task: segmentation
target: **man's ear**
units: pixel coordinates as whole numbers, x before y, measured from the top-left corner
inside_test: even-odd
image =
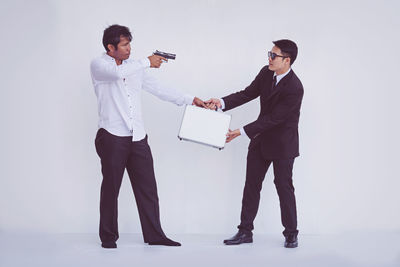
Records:
[[[111,44],[108,44],[107,47],[109,50],[109,51],[114,52],[115,51],[115,47]]]
[[[292,58],[288,57],[284,59],[288,61],[287,62],[290,66],[291,60],[291,59]]]

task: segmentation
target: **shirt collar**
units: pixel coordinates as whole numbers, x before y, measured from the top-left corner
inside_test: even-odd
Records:
[[[104,58],[109,61],[114,61],[115,63],[115,59],[114,58],[110,56],[105,52],[103,55]]]
[[[277,75],[275,71],[274,74],[275,77],[276,75],[276,84],[278,84],[280,80],[286,76],[291,70],[291,68],[289,68],[287,72],[283,73],[284,74]]]
[[[115,59],[109,55],[105,52],[103,55],[103,56],[106,60],[110,62],[114,62],[115,64]],[[127,63],[125,61],[127,60],[123,60],[122,63],[123,64]]]

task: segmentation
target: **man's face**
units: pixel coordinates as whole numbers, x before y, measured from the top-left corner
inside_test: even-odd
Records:
[[[271,50],[271,52],[276,54],[277,56],[273,59],[270,57],[268,57],[269,63],[269,68],[271,71],[280,72],[290,66],[290,59],[288,58],[283,58],[282,55],[281,49],[276,46],[274,46]]]
[[[129,39],[123,36],[121,36],[120,39],[120,41],[117,46],[117,48],[116,50],[114,46],[109,47],[113,57],[118,60],[125,60],[129,58],[131,48]]]

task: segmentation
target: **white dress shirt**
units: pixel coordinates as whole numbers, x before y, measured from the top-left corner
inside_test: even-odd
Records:
[[[122,65],[117,65],[114,58],[105,53],[103,55],[93,60],[90,65],[92,80],[97,98],[98,102],[98,110],[99,118],[98,127],[103,128],[112,134],[118,136],[132,136],[132,141],[139,141],[145,138],[146,134],[143,123],[141,105],[141,95],[142,89],[154,95],[163,100],[168,101],[180,106],[184,104],[191,105],[194,97],[190,95],[183,94],[174,89],[162,86],[155,78],[144,71],[151,66],[148,58],[137,60],[129,59],[122,61]]]
[[[276,85],[278,84],[280,80],[284,77],[290,72],[291,68],[288,68],[290,69],[286,72],[282,74],[278,75],[274,71],[274,76],[276,76],[276,81],[277,79]],[[239,129],[242,136],[246,136],[248,137],[242,126],[240,129]],[[225,104],[223,99],[221,99],[223,98],[219,99],[221,103],[221,109],[223,110],[225,108]]]

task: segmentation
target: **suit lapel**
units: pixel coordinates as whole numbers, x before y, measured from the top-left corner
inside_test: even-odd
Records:
[[[272,85],[271,85],[269,94],[267,95],[267,99],[269,99],[271,98],[279,92],[283,90],[286,87],[287,83],[291,78],[293,74],[293,70],[289,70],[291,71],[284,77],[283,77],[275,87],[276,88],[272,88]]]

